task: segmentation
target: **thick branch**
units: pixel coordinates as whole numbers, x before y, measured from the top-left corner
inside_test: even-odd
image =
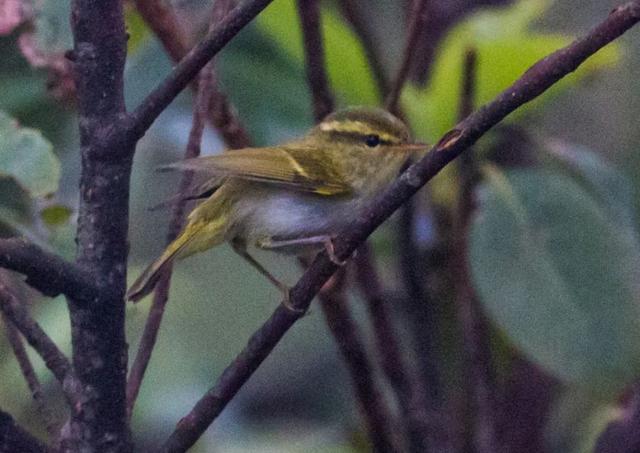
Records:
[[[442,138],[425,157],[405,171],[386,191],[367,206],[358,220],[335,240],[335,253],[338,259],[347,259],[360,244],[390,215],[450,162],[480,138],[486,132],[519,107],[537,97],[563,77],[572,72],[590,56],[625,32],[640,20],[640,0],[636,0],[613,11],[610,16],[587,35],[535,64],[519,79],[490,103],[468,117]],[[180,422],[164,447],[163,451],[184,451],[184,446],[194,442],[224,408],[276,345],[288,330],[308,307],[321,288],[338,268],[329,258],[326,252],[321,252],[290,293],[290,302],[300,313],[280,305],[258,331],[252,335],[247,346],[227,368],[218,381]]]
[[[125,394],[127,359],[127,345],[125,341],[125,302],[129,192],[134,140],[124,140],[117,126],[125,111],[123,77],[127,43],[122,0],[73,0],[71,19],[74,42],[74,71],[78,93],[79,125],[82,165],[77,235],[77,263],[94,277],[100,287],[110,289],[98,293],[85,304],[73,298],[69,304],[71,323],[74,368],[83,387],[83,401],[74,412],[61,441],[64,449],[75,451],[130,452],[131,443],[126,414]]]
[[[0,410],[0,453],[13,453],[17,452],[26,453],[46,453],[48,450],[46,446],[20,426],[15,421],[8,413]]]
[[[0,239],[0,267],[15,271],[26,276],[26,283],[47,296],[53,297],[63,293],[72,298],[83,300],[90,298],[99,292],[99,288],[92,277],[77,265],[68,262],[58,256],[48,252],[34,244],[22,238],[11,238],[9,239]]]
[[[163,82],[149,94],[145,100],[124,121],[121,127],[129,133],[131,139],[137,139],[142,136],[160,114],[190,82],[207,63],[213,57],[243,28],[274,0],[247,0],[230,12],[217,28],[210,31],[204,39],[192,49],[189,53]]]

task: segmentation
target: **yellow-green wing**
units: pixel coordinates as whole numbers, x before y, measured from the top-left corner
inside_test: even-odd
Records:
[[[187,160],[168,166],[169,169],[191,170],[210,174],[214,177],[226,176],[288,186],[296,190],[305,191],[326,195],[344,194],[350,192],[352,188],[341,171],[340,162],[335,161],[330,154],[303,145],[278,147],[250,148],[229,151],[219,155],[195,158]]]

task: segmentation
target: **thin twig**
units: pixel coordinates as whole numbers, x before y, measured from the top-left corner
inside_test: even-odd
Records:
[[[44,400],[44,396],[41,384],[37,376],[27,352],[20,334],[15,326],[7,317],[3,311],[2,316],[4,323],[7,339],[12,349],[24,378],[32,395],[37,411],[45,425],[46,430],[52,440],[56,435],[56,424],[53,415],[47,406]]]
[[[138,107],[122,121],[121,130],[131,139],[136,140],[140,138],[160,114],[190,82],[207,63],[213,57],[243,28],[274,0],[254,0],[244,2],[233,9],[217,27],[209,32],[204,39],[189,52],[174,69],[170,75],[146,97]],[[119,134],[111,139],[120,139]]]
[[[12,416],[0,409],[0,453],[46,453],[48,450],[47,446],[15,422]]]
[[[337,237],[334,242],[336,258],[346,260],[364,240],[387,218],[400,206],[455,158],[472,145],[490,129],[519,107],[537,97],[562,78],[575,70],[589,57],[640,21],[640,0],[636,0],[614,10],[605,20],[586,35],[543,59],[533,66],[511,86],[504,91],[491,102],[469,116],[443,137],[428,154],[398,177],[383,194],[365,206],[359,219]],[[284,335],[308,308],[313,298],[338,268],[325,252],[321,252],[290,292],[291,304],[296,310],[280,305],[261,327],[251,337],[246,347],[226,369],[214,387],[209,390],[180,422],[163,447],[162,451],[184,451],[196,441],[265,359]]]
[[[476,181],[476,166],[473,152],[466,152],[459,158],[460,182],[461,189],[457,207],[457,216],[454,223],[454,247],[451,273],[455,276],[455,291],[457,302],[458,319],[461,326],[463,347],[465,352],[465,366],[466,400],[470,402],[470,418],[472,425],[472,442],[477,453],[496,453],[501,451],[496,429],[495,395],[493,390],[492,361],[486,322],[482,313],[472,284],[468,262],[468,238],[469,223],[475,207],[473,197]],[[463,72],[463,82],[460,103],[459,116],[461,120],[472,113],[475,95],[476,53],[474,49],[469,49],[465,54]]]
[[[168,298],[172,272],[169,267],[160,278],[153,295],[153,299],[135,359],[131,367],[127,384],[127,409],[130,417],[154,348]],[[207,65],[203,70],[199,79],[199,87],[193,109],[193,121],[184,157],[186,159],[194,158],[200,155],[200,149],[204,127],[204,120],[209,109],[210,92],[212,81],[211,67]],[[185,209],[185,202],[179,199],[174,206],[167,236],[167,243],[172,242],[179,234],[184,221]],[[185,193],[191,184],[193,177],[192,173],[188,172],[182,178],[178,193]]]
[[[365,419],[369,437],[374,451],[379,452],[390,452],[401,451],[399,445],[399,437],[394,427],[392,413],[383,397],[374,373],[373,367],[367,355],[366,349],[361,340],[363,337],[347,306],[341,284],[322,290],[319,296],[323,313],[327,324],[341,352],[349,370],[363,417]]]
[[[334,107],[334,100],[330,90],[327,78],[322,38],[320,26],[319,0],[297,0],[297,7],[302,29],[303,40],[305,51],[306,72],[309,89],[312,95],[313,103],[314,116],[317,122],[333,111]]]
[[[411,451],[420,452],[429,451],[430,445],[433,449],[438,442],[433,437],[439,430],[430,419],[427,407],[427,396],[424,384],[405,356],[400,345],[393,323],[393,314],[384,298],[379,276],[374,265],[370,249],[366,241],[359,249],[355,260],[356,276],[356,281],[366,301],[369,314],[373,324],[378,355],[381,359],[383,369],[398,398],[400,408],[403,413],[403,421],[408,433]]]
[[[369,438],[375,451],[386,452],[398,451],[398,438],[394,438],[393,419],[390,409],[383,398],[378,383],[356,324],[352,318],[347,306],[347,300],[344,295],[344,272],[339,272],[330,285],[325,286],[320,295],[321,306],[328,326],[344,358],[351,377],[360,409],[368,429]],[[298,11],[302,25],[308,85],[312,95],[315,121],[319,122],[334,109],[334,99],[328,83],[320,23],[319,1],[315,0],[298,0]],[[300,259],[304,268],[309,264]]]
[[[372,26],[362,14],[361,8],[358,4],[357,0],[340,0],[339,4],[342,14],[351,26],[361,42],[377,84],[377,86],[382,98],[386,97],[391,88],[391,83],[385,71],[380,54],[383,50],[376,46],[374,37],[372,31]]]
[[[190,49],[188,41],[171,7],[165,2],[157,0],[136,0],[136,6],[142,17],[159,39],[167,52],[174,62],[178,62],[187,55]],[[209,111],[209,119],[211,123],[220,133],[226,145],[231,148],[242,148],[250,146],[250,140],[245,128],[227,97],[218,87],[214,68],[212,68],[214,81],[210,90]],[[212,24],[218,24],[229,13],[234,0],[218,0],[213,4]],[[197,88],[196,84],[192,84],[193,88]]]
[[[135,6],[141,16],[159,40],[171,58],[175,62],[180,61],[189,51],[189,41],[176,16],[170,3],[157,0],[135,0]]]
[[[27,277],[26,283],[46,296],[54,297],[63,293],[68,296],[80,300],[85,300],[95,296],[101,289],[95,282],[91,275],[75,264],[66,261],[58,256],[48,252],[23,238],[0,239],[0,267],[19,272]]]
[[[412,9],[410,16],[410,22],[408,26],[408,31],[400,67],[389,92],[386,98],[386,106],[389,111],[394,114],[398,114],[399,110],[398,105],[401,92],[404,85],[408,77],[410,69],[417,46],[417,41],[420,35],[427,11],[427,8],[430,0],[413,0]]]
[[[26,308],[17,298],[1,279],[0,281],[0,309],[6,317],[20,332],[42,359],[47,367],[61,384],[65,395],[72,407],[81,400],[80,385],[69,361],[62,352],[36,321],[31,317]]]

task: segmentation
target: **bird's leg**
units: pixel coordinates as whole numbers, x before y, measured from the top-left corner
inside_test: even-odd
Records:
[[[333,237],[329,235],[320,235],[318,236],[313,236],[287,240],[278,240],[264,239],[259,242],[258,246],[265,249],[275,249],[294,246],[315,245],[322,245],[326,250],[330,260],[335,264],[341,267],[345,265],[346,261],[341,260],[336,256],[333,241]]]
[[[282,302],[283,306],[297,315],[304,315],[307,311],[295,307],[291,304],[290,297],[290,288],[275,277],[266,269],[252,256],[247,251],[245,242],[237,238],[230,241],[231,242],[232,249],[272,283],[283,293],[284,298]]]

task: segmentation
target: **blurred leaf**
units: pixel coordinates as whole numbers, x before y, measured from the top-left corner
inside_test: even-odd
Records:
[[[7,236],[15,234],[23,229],[22,225],[30,222],[31,214],[31,199],[25,190],[19,186],[13,178],[0,176],[0,236]]]
[[[52,193],[57,189],[60,176],[60,163],[52,151],[52,146],[37,130],[19,127],[17,123],[4,113],[0,111],[0,175],[11,176],[34,196],[42,196]]]
[[[138,51],[151,36],[150,31],[145,22],[134,6],[129,3],[125,3],[125,20],[128,37],[127,46],[127,53],[129,58]]]
[[[543,15],[550,1],[530,0],[521,0],[508,8],[486,10],[471,16],[452,30],[440,48],[434,66],[435,70],[428,86],[424,88],[409,86],[403,92],[402,101],[415,132],[420,139],[432,142],[436,140],[457,122],[464,54],[469,47],[477,50],[476,87],[476,103],[480,105],[488,102],[517,79],[534,63],[570,42],[573,37],[530,30],[532,23]],[[614,45],[607,47],[588,60],[576,73],[564,79],[533,104],[537,105],[549,99],[594,70],[614,65],[619,59],[619,47]],[[531,105],[520,109],[509,118],[516,118],[530,109]]]
[[[471,231],[470,256],[473,278],[481,300],[491,317],[507,334],[512,342],[535,361],[563,380],[585,387],[602,396],[611,396],[636,377],[640,369],[640,308],[638,301],[639,248],[635,232],[626,226],[613,221],[609,211],[574,181],[562,174],[541,170],[517,170],[505,174],[488,167],[483,203]]]
[[[599,437],[609,424],[621,416],[620,410],[613,404],[593,398],[593,396],[579,389],[571,388],[565,391],[556,402],[546,425],[545,439],[550,453],[592,453]]]
[[[35,11],[35,28],[36,42],[38,49],[44,53],[63,53],[68,49],[73,48],[73,44],[71,28],[69,19],[71,16],[71,4],[70,0],[57,0],[53,1],[43,1],[35,2],[36,6]]]
[[[42,219],[46,225],[51,227],[60,226],[66,223],[69,219],[73,211],[69,207],[62,205],[56,204],[44,208],[40,213]]]
[[[546,140],[544,149],[555,161],[559,163],[575,177],[600,201],[601,206],[609,210],[616,221],[631,227],[635,221],[634,198],[634,190],[630,182],[624,174],[604,159],[601,155],[582,146],[557,140]]]
[[[313,123],[310,100],[302,67],[285,54],[254,27],[248,27],[234,39],[216,61],[223,89],[232,101],[256,145],[267,145],[290,139],[310,127]]]
[[[326,8],[321,9],[321,25],[324,42],[327,70],[331,87],[336,93],[342,102],[348,105],[374,105],[380,103],[379,94],[365,52],[358,38],[339,15],[333,10]],[[304,66],[304,55],[300,23],[294,0],[273,2],[256,20],[261,30],[275,41],[286,54],[290,57],[300,66]]]

